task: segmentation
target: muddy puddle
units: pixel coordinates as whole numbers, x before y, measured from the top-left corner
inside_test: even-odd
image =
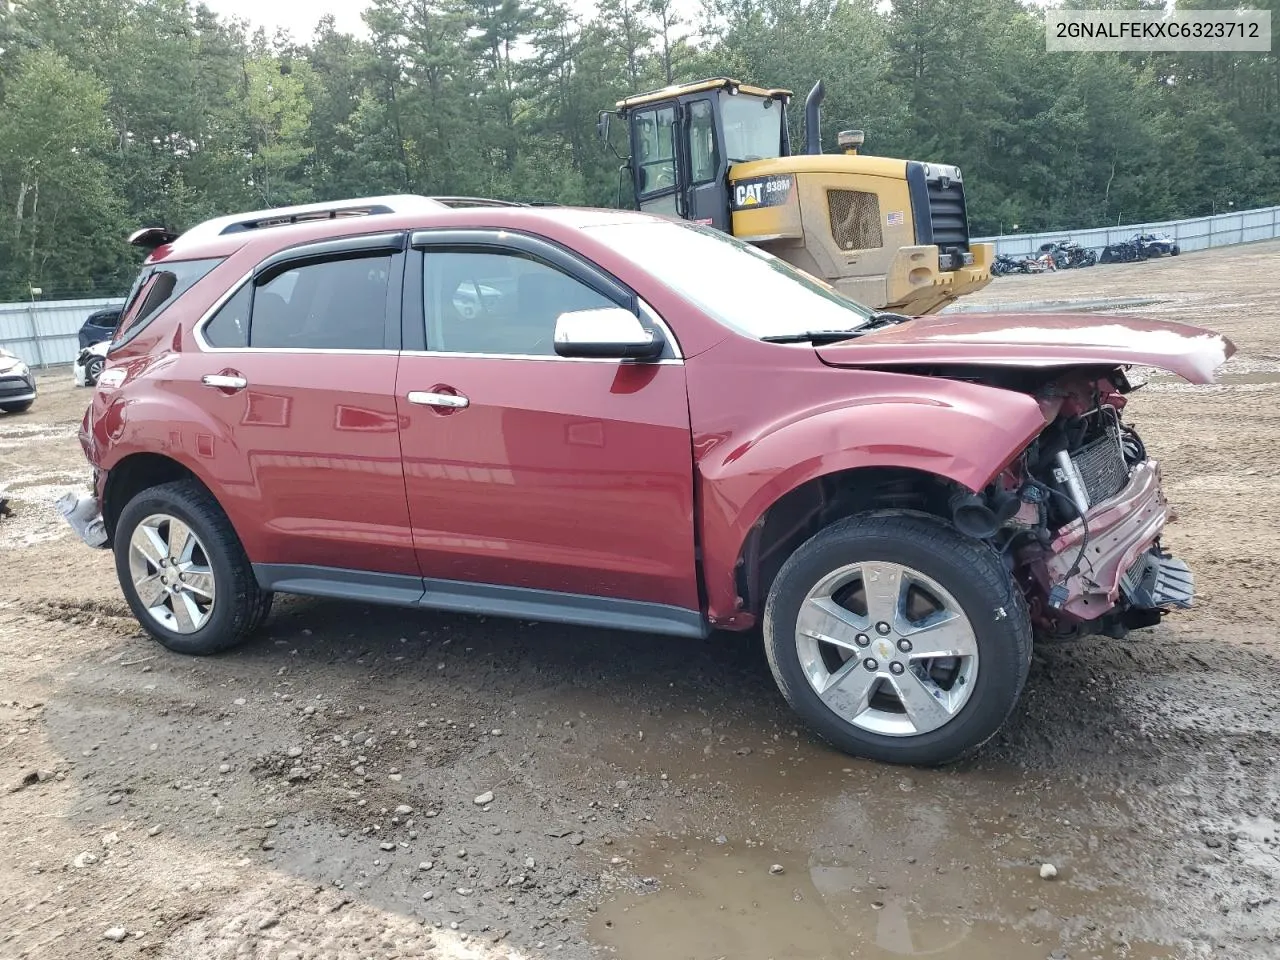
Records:
[[[768,741],[749,749],[711,737],[712,750],[693,751],[696,761],[669,749],[659,761],[672,782],[721,781],[734,798],[734,813],[711,820],[717,833],[667,834],[616,852],[615,893],[591,920],[590,936],[622,960],[822,960],[929,956],[959,960],[1044,960],[1051,957],[1145,960],[1187,957],[1186,943],[1169,942],[1168,910],[1139,878],[1151,868],[1135,842],[1134,825],[1150,836],[1177,828],[1137,784],[1053,783],[1034,773],[998,765],[925,772],[864,764],[795,743]],[[1042,879],[1042,865],[1052,863],[1057,876]]]
[[[667,838],[642,855],[640,889],[623,893],[602,908],[591,925],[591,936],[622,960],[819,960],[845,958],[933,957],[960,960],[1013,960],[1070,957],[1139,960],[1185,956],[1172,946],[1145,941],[1116,923],[1121,914],[1136,915],[1144,906],[1142,897],[1121,886],[1094,885],[1074,879],[1068,870],[1052,881],[1041,880],[1038,866],[998,856],[985,868],[941,867],[904,854],[897,865],[868,863],[848,848],[842,858],[832,850],[806,853],[714,843],[687,844]]]

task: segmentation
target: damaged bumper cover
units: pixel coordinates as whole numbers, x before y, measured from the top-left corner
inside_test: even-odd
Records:
[[[1148,460],[1135,466],[1125,487],[1113,498],[1086,513],[1088,532],[1086,544],[1085,524],[1078,519],[1061,528],[1042,558],[1045,586],[1064,584],[1066,596],[1056,606],[1057,610],[1080,620],[1093,620],[1114,608],[1123,598],[1130,606],[1148,609],[1190,606],[1194,591],[1192,576],[1187,565],[1154,549],[1165,524],[1172,518],[1161,488],[1158,462]],[[1070,573],[1079,557],[1078,572]]]
[[[104,548],[108,546],[108,537],[97,499],[91,494],[69,492],[58,499],[55,504],[58,510],[79,536],[89,547]]]

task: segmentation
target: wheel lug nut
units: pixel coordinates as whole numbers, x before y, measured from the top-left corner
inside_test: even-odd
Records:
[[[860,647],[865,647],[869,645],[870,641],[869,637],[865,634],[858,634],[855,638],[856,645]]]
[[[863,663],[864,667],[869,671],[874,671],[878,669],[878,664],[876,660],[872,658],[866,658]]]
[[[889,668],[891,673],[895,675],[901,675],[904,671],[904,666],[899,662],[895,661],[891,663]]]
[[[885,622],[881,622],[876,625],[876,631],[882,635],[888,635],[891,629],[889,624]]]
[[[897,644],[898,649],[902,652],[907,653],[912,650],[912,645],[910,641],[904,638],[899,640]]]

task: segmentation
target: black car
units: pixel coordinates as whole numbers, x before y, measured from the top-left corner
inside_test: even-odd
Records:
[[[83,350],[94,344],[110,339],[113,335],[121,313],[120,307],[102,309],[90,314],[78,332],[79,346]]]

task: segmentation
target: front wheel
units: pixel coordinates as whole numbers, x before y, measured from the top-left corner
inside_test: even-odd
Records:
[[[228,518],[210,494],[195,481],[176,481],[144,490],[123,508],[113,534],[117,573],[125,598],[142,627],[164,646],[176,652],[195,655],[209,655],[239,644],[261,625],[269,609],[273,595],[261,589],[242,546]]]
[[[823,737],[849,754],[890,762],[937,766],[976,750],[999,729],[1019,697],[1030,663],[1032,633],[1024,600],[995,552],[932,517],[897,514],[856,516],[832,524],[801,546],[780,570],[766,602],[763,629],[767,655],[777,684],[790,705]]]

